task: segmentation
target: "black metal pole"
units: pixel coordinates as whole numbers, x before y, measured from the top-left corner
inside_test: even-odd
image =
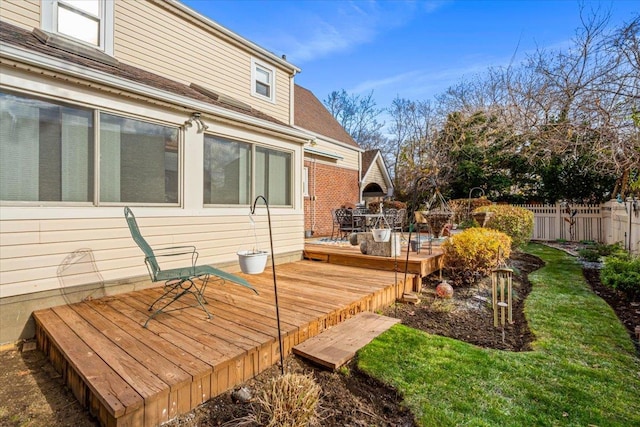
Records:
[[[412,205],[411,207],[412,211],[410,216],[408,241],[406,258],[405,262],[404,281],[403,279],[404,285],[402,286],[406,286],[407,275],[408,271],[409,253],[411,249],[411,237],[412,229],[415,223],[415,215],[417,199],[417,194],[418,186],[420,182],[427,178],[427,176],[422,176],[417,179],[414,184],[413,188],[413,192]],[[417,245],[420,245],[420,242],[417,242]],[[398,297],[396,293],[396,298]],[[396,291],[397,293],[397,286]]]
[[[273,245],[272,227],[271,223],[269,206],[267,200],[264,196],[260,195],[255,198],[251,211],[251,215],[255,213],[256,205],[258,200],[262,199],[267,209],[269,232],[271,255],[272,270],[274,289],[276,313],[277,320],[278,338],[280,356],[281,370],[281,374],[284,375],[284,364],[283,347],[281,333],[281,326],[280,322],[279,309],[276,274],[275,263],[275,255]]]

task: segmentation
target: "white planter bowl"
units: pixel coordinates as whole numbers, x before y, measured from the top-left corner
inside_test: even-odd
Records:
[[[242,272],[246,274],[259,274],[263,272],[265,268],[268,254],[268,251],[263,251],[243,250],[237,252],[240,267]]]
[[[375,242],[388,242],[390,239],[391,233],[391,229],[374,229],[370,232],[372,232],[373,238]]]

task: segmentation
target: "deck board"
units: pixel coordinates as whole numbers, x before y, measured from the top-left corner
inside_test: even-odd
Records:
[[[259,276],[242,275],[261,293],[257,296],[245,288],[230,284],[208,286],[205,295],[212,318],[208,319],[203,310],[186,300],[175,303],[180,310],[159,314],[143,328],[149,314],[147,307],[162,291],[157,287],[34,312],[38,342],[56,369],[61,372],[76,396],[105,426],[156,426],[179,414],[187,412],[207,400],[256,375],[280,360],[272,275],[269,268]],[[394,302],[399,289],[404,287],[401,276],[388,271],[364,270],[360,268],[307,261],[300,261],[276,266],[280,318],[284,355],[290,354],[295,346],[362,312],[379,310]]]
[[[354,357],[357,351],[392,326],[400,322],[400,320],[368,312],[363,312],[294,347],[293,352],[318,364],[334,370],[342,366]]]
[[[304,251],[304,258],[325,263],[371,269],[391,271],[401,274],[403,280],[405,269],[413,278],[412,286],[408,286],[403,292],[419,291],[423,278],[442,269],[443,258],[441,249],[438,245],[433,247],[431,253],[423,248],[420,253],[411,252],[407,253],[408,247],[403,247],[397,257],[386,257],[366,255],[361,253],[358,246],[344,245],[307,244]]]

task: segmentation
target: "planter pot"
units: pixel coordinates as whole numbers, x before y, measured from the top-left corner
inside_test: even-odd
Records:
[[[374,229],[370,232],[372,232],[373,238],[375,242],[388,242],[390,238],[391,234],[391,229]]]
[[[240,266],[242,272],[246,274],[259,274],[263,272],[266,264],[268,253],[267,251],[262,251],[245,250],[237,252]]]

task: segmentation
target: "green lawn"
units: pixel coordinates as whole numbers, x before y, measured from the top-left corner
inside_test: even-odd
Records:
[[[398,389],[422,426],[640,426],[640,362],[625,329],[609,306],[592,292],[583,277],[578,262],[563,252],[540,245],[528,245],[527,251],[543,259],[547,266],[529,275],[533,288],[526,301],[525,310],[530,328],[535,336],[533,351],[517,353],[483,349],[460,341],[428,334],[402,325],[396,325],[360,351],[358,364],[361,369]]]

